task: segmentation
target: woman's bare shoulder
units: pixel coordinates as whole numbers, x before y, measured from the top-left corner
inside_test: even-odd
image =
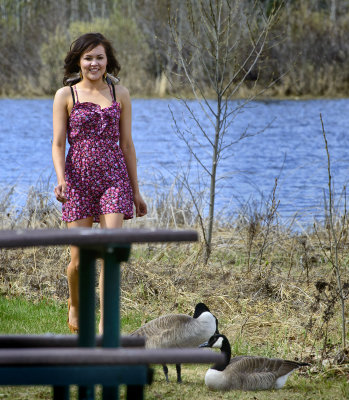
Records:
[[[117,94],[118,94],[120,98],[130,98],[130,95],[128,89],[124,86],[118,84],[117,86],[116,84],[116,88]]]
[[[69,86],[65,86],[59,89],[58,89],[55,95],[55,100],[62,101],[67,101],[67,100],[71,95],[71,91]]]
[[[116,88],[116,96],[118,100],[119,100],[122,106],[126,106],[130,104],[130,96],[129,92],[127,88],[123,86],[118,84],[115,88]]]

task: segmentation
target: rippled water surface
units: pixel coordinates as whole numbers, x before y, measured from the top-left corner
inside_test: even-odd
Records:
[[[234,119],[226,135],[227,143],[236,140],[246,129],[249,134],[259,133],[236,143],[228,149],[220,163],[218,175],[223,178],[219,181],[217,199],[217,210],[230,210],[232,214],[248,201],[260,203],[262,194],[267,198],[272,190],[276,176],[278,180],[277,196],[280,201],[279,212],[283,218],[291,218],[296,212],[308,221],[322,213],[323,192],[328,186],[327,161],[319,114],[322,113],[332,162],[332,174],[336,190],[340,191],[348,179],[348,123],[349,99],[333,100],[283,101],[254,102],[244,107]],[[56,180],[51,158],[52,118],[52,100],[0,99],[0,188],[16,185],[16,194],[19,198],[25,194],[30,186],[48,182],[52,189]],[[186,167],[190,158],[185,145],[175,134],[170,107],[181,128],[196,130],[195,124],[186,114],[183,107],[175,100],[135,99],[133,103],[133,136],[138,158],[138,172],[142,190],[151,196],[156,187],[157,193],[168,190],[181,169]],[[209,145],[204,142],[194,145],[195,152],[206,164],[210,165],[211,155]],[[206,130],[212,131],[209,119],[205,116],[196,102],[190,102]],[[193,171],[190,177],[195,187],[197,174]],[[231,110],[238,106],[239,102],[230,102]],[[204,183],[209,181],[204,177]]]

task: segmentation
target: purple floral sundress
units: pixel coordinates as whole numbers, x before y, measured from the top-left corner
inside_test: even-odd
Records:
[[[71,222],[92,216],[95,223],[99,221],[99,215],[114,213],[124,213],[124,219],[131,219],[133,215],[133,196],[124,156],[118,144],[120,134],[119,126],[121,111],[120,103],[117,102],[109,84],[113,101],[111,106],[102,109],[99,105],[91,102],[79,102],[76,87],[74,86],[76,101],[72,90],[74,104],[68,122],[67,136],[70,147],[66,159],[65,169],[66,191],[67,200],[62,207],[62,221]]]

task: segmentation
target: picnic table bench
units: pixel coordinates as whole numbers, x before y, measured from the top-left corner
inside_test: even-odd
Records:
[[[222,354],[195,349],[146,349],[144,338],[120,336],[120,263],[128,260],[132,243],[196,241],[198,234],[194,231],[157,230],[143,229],[99,229],[78,228],[66,230],[55,229],[49,230],[22,230],[0,231],[0,249],[33,246],[68,245],[77,245],[80,250],[79,283],[79,336],[67,335],[0,335],[0,385],[51,385],[53,389],[53,400],[69,400],[69,385],[79,385],[79,400],[93,400],[95,395],[94,385],[103,385],[103,400],[117,400],[119,395],[118,386],[122,384],[127,385],[127,399],[144,399],[144,385],[152,382],[152,371],[148,364],[209,363],[222,362]],[[104,259],[104,330],[102,336],[96,335],[95,306],[96,258]]]

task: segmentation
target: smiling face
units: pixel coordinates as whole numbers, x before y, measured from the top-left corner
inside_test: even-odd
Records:
[[[93,81],[101,79],[106,70],[107,64],[107,58],[106,54],[105,49],[103,45],[99,45],[94,48],[83,53],[80,59],[80,66],[83,77]]]

